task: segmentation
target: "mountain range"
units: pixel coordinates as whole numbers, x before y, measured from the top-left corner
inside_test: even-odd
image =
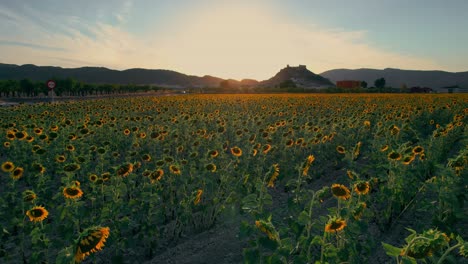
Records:
[[[5,64],[0,64],[0,80],[10,79],[18,80],[27,78],[36,81],[44,81],[51,78],[72,78],[89,83],[133,84],[140,85],[155,85],[163,87],[181,88],[190,87],[220,87],[222,83],[230,87],[278,87],[286,81],[293,82],[297,87],[310,88],[332,87],[338,80],[355,80],[368,82],[368,86],[373,86],[376,79],[383,77],[386,81],[386,86],[398,88],[403,86],[410,87],[416,86],[429,87],[439,91],[442,87],[457,86],[463,88],[468,88],[468,72],[457,72],[405,70],[388,68],[383,70],[371,69],[336,69],[316,74],[306,68],[305,64],[294,67],[288,65],[282,69],[274,76],[269,79],[261,81],[246,79],[239,81],[231,79],[224,79],[208,75],[202,77],[185,74],[170,70],[134,68],[120,71],[101,67],[66,68],[47,66],[38,66],[30,64],[21,65]]]
[[[409,87],[413,87],[417,86],[422,87],[428,87],[437,90],[445,87],[456,86],[463,88],[468,88],[468,71],[454,73],[452,72],[440,71],[405,70],[389,68],[383,70],[369,69],[357,69],[353,70],[347,69],[337,69],[324,72],[319,75],[329,79],[334,82],[341,80],[356,80],[368,82],[368,86],[373,86],[376,79],[383,77],[386,81],[386,86],[397,88],[400,88],[404,86]]]

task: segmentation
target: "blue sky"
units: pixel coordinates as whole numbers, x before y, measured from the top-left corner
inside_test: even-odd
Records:
[[[170,69],[193,75],[203,75],[208,74],[225,78],[251,78],[262,80],[270,77],[287,64],[293,65],[304,64],[311,70],[317,73],[336,68],[369,68],[434,69],[450,71],[468,71],[468,0],[437,1],[433,0],[322,0],[239,0],[235,1],[211,0],[90,0],[73,1],[69,0],[24,0],[20,1],[0,0],[0,63],[50,65],[66,67],[101,66],[116,69],[139,68]]]

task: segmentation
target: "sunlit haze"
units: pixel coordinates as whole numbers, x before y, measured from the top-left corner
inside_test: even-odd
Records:
[[[361,1],[193,1],[186,0],[170,1],[126,1],[122,0],[104,1],[66,1],[50,0],[42,1],[29,0],[25,1],[0,1],[0,63],[48,65],[67,67],[98,66],[121,70],[131,68],[169,69],[192,75],[211,75],[224,78],[265,80],[287,64],[293,65],[304,64],[315,73],[338,68],[371,68],[434,69],[450,71],[468,71],[468,34],[462,34],[468,26],[468,17],[463,14],[468,8],[468,1],[456,0],[446,2],[438,1]]]

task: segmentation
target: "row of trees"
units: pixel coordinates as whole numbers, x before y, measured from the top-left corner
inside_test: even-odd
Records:
[[[119,94],[137,92],[146,92],[159,90],[160,88],[148,85],[141,85],[127,84],[123,85],[115,84],[96,84],[86,83],[70,78],[64,79],[54,79],[56,86],[54,90],[56,96],[85,96],[92,95],[115,94]],[[43,95],[48,95],[49,91],[45,81],[33,81],[29,79],[23,79],[21,80],[0,80],[0,97],[33,97]]]

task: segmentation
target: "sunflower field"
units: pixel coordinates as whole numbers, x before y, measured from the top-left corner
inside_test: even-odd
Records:
[[[467,260],[467,185],[468,141],[467,132],[468,94],[427,95],[349,94],[345,95],[303,94],[262,94],[258,95],[188,95],[157,97],[117,98],[50,103],[24,104],[0,108],[0,165],[0,263],[141,263],[154,261],[165,249],[230,220],[235,222],[242,251],[238,253],[244,263],[458,263]]]

